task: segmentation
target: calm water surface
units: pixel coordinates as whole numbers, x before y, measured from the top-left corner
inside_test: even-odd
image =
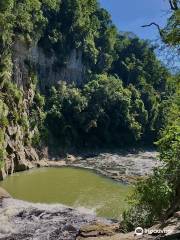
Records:
[[[43,168],[15,174],[9,177],[0,184],[6,190],[15,198],[36,203],[59,203],[75,207],[80,207],[87,208],[94,211],[99,216],[118,219],[121,215],[123,210],[128,207],[126,199],[132,189],[132,187],[115,182],[107,178],[101,176],[91,171],[82,169],[68,168]]]

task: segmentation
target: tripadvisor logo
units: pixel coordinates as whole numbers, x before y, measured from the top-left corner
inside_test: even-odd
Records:
[[[138,227],[135,229],[135,233],[134,233],[136,236],[140,236],[144,234],[144,232],[143,228],[139,227]]]
[[[171,232],[169,230],[161,229],[144,229],[141,227],[137,227],[135,230],[135,231],[134,235],[138,236],[142,236],[144,234],[152,235],[153,234],[166,234]]]

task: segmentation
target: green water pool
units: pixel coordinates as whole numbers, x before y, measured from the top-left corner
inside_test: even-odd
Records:
[[[15,174],[2,182],[0,182],[0,186],[7,190],[14,198],[29,201],[35,203],[59,203],[78,208],[86,208],[94,212],[99,216],[111,218],[119,219],[123,211],[128,207],[127,200],[128,195],[132,191],[132,187],[130,186],[118,183],[112,180],[99,175],[90,170],[62,167],[64,168],[43,168]]]

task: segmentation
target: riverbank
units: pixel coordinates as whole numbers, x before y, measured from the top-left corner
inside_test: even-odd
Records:
[[[35,164],[39,167],[63,167],[67,166],[79,168],[89,169],[94,171],[99,174],[112,179],[119,182],[126,183],[132,183],[151,174],[154,167],[158,166],[159,163],[158,158],[158,154],[156,151],[152,151],[138,151],[134,153],[124,152],[110,153],[108,152],[91,154],[91,156],[87,154],[77,155],[68,155],[62,159],[54,158],[50,160],[44,159]]]
[[[0,171],[0,179],[2,180],[7,177],[7,171],[10,175],[14,172],[24,171],[30,169],[38,167],[72,167],[89,169],[94,171],[99,174],[112,179],[119,182],[126,183],[133,183],[138,180],[152,173],[153,168],[157,166],[159,163],[157,156],[159,154],[153,150],[137,150],[135,151],[131,151],[107,152],[99,152],[76,154],[72,155],[68,154],[64,157],[49,157],[39,159],[38,157],[32,157],[32,161],[27,160],[25,159],[20,163],[20,167],[17,167],[14,171],[8,170],[8,166],[5,165]]]

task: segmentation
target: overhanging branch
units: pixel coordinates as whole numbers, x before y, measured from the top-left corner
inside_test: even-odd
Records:
[[[160,27],[157,23],[153,22],[152,23],[145,25],[141,26],[144,27],[156,26],[159,32],[161,37],[163,37],[162,31]]]
[[[178,1],[176,0],[169,0],[169,2],[171,9],[175,11],[178,10]]]

